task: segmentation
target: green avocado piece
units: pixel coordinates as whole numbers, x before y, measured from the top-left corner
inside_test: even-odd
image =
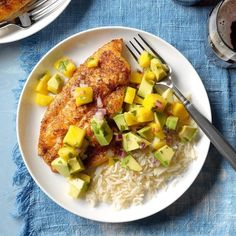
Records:
[[[113,119],[115,122],[120,131],[122,132],[126,130],[129,130],[129,128],[124,118],[124,114],[119,114],[114,117],[113,118]]]
[[[63,147],[59,149],[58,154],[59,156],[67,162],[68,160],[69,159],[78,155],[78,153],[75,148],[68,146],[63,146]]]
[[[91,126],[95,136],[98,142],[101,146],[105,146],[109,145],[111,141],[113,136],[113,132],[109,126],[106,120],[104,119],[100,121],[95,118],[93,118],[91,122]]]
[[[176,129],[178,122],[179,118],[174,116],[169,116],[166,121],[166,127],[173,130],[177,130]]]
[[[85,169],[83,163],[79,157],[76,158],[76,157],[69,159],[68,162],[70,174],[74,174],[84,170]]]
[[[155,74],[157,82],[158,81],[159,81],[166,77],[167,75],[166,70],[165,72],[165,68],[166,68],[164,64],[162,64],[160,60],[156,58],[153,58],[151,61],[150,65],[151,71]]]
[[[161,162],[161,163],[164,167],[168,167],[175,153],[172,148],[167,145],[164,146],[154,153],[155,158]]]
[[[149,143],[146,139],[144,139],[137,135],[132,133],[133,132],[128,132],[130,133],[123,134],[122,137],[122,141],[123,147],[126,152],[132,151],[138,149],[142,149],[149,145],[150,145],[150,141]]]
[[[144,77],[143,77],[139,88],[137,94],[142,97],[144,98],[147,95],[152,93],[154,84],[154,81],[150,80],[148,80]]]
[[[192,140],[195,136],[197,132],[197,128],[196,128],[192,126],[184,125],[181,130],[179,134],[179,136],[181,139],[181,140],[189,142],[192,141]]]
[[[154,137],[152,130],[152,128],[148,126],[146,126],[136,132],[140,135],[140,136],[148,140],[148,141],[152,141],[152,140]]]
[[[69,167],[66,161],[60,157],[56,158],[55,160],[53,160],[51,164],[52,168],[56,170],[57,172],[58,170],[58,173],[65,177],[69,177],[70,174]]]
[[[62,78],[57,74],[55,74],[55,75],[51,77],[47,83],[47,87],[48,91],[52,92],[54,94],[58,94],[61,90],[63,86],[63,82],[64,83]]]
[[[88,188],[88,183],[85,181],[79,178],[70,178],[68,181],[70,185],[69,186],[69,195],[74,198],[77,198],[82,197],[87,190]]]
[[[157,112],[155,112],[154,115],[154,119],[155,123],[157,123],[161,126],[159,127],[163,127],[164,126],[166,122],[167,116],[165,113]]]
[[[139,172],[143,169],[142,168],[138,162],[130,155],[129,155],[123,159],[121,163],[121,166],[124,168],[128,167],[131,171],[132,170]]]
[[[166,99],[167,102],[171,104],[174,102],[173,95],[173,90],[170,88],[169,88],[163,92],[161,96],[165,99]]]

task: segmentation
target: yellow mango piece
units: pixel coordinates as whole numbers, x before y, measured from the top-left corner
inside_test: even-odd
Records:
[[[138,72],[131,72],[130,83],[139,84],[140,84],[142,80],[142,75],[143,77],[142,73]]]
[[[48,94],[47,83],[50,78],[50,74],[48,73],[47,73],[41,78],[40,78],[35,90],[36,92],[41,93],[46,95]]]
[[[69,146],[65,146],[61,148],[60,148],[58,152],[59,157],[60,157],[66,161],[67,163],[68,159],[69,159],[77,156],[78,154],[78,153],[75,148]]]
[[[152,111],[151,110],[144,107],[140,107],[142,108],[137,109],[137,121],[140,123],[144,122],[148,122],[154,120],[154,115]]]
[[[160,60],[156,58],[153,58],[150,63],[150,66],[151,70],[155,75],[157,81],[159,81],[166,77],[167,76],[166,69],[167,67],[163,64],[162,64]]]
[[[63,84],[64,83],[62,78],[57,74],[54,75],[49,79],[47,83],[47,87],[48,91],[54,93],[52,94],[57,94],[62,90]]]
[[[35,103],[40,106],[47,106],[53,101],[53,97],[51,96],[46,95],[38,93],[37,92],[35,99]]]
[[[100,61],[96,58],[92,58],[92,57],[88,59],[87,63],[87,67],[90,68],[94,68],[98,66],[99,62]]]
[[[85,130],[73,125],[70,125],[68,131],[63,140],[63,144],[64,143],[68,145],[73,147],[77,147],[80,148],[82,144],[86,133]]]
[[[155,80],[156,76],[155,75],[151,70],[147,70],[146,72],[145,70],[144,77],[148,80]]]
[[[66,57],[62,57],[62,58],[55,62],[54,64],[54,68],[60,72],[67,77],[71,78],[73,74],[76,69],[76,65],[75,64],[70,58]]]
[[[140,97],[136,95],[134,99],[133,103],[142,105],[143,102],[143,98]]]
[[[115,164],[115,161],[112,157],[108,157],[108,165],[111,166]]]
[[[162,128],[161,128],[160,124],[153,122],[152,122],[147,125],[152,128],[151,129],[151,130],[154,135],[155,135],[160,131],[161,131]]]
[[[142,68],[146,68],[150,66],[151,61],[152,57],[153,56],[146,51],[143,51],[139,58],[138,59],[139,64]]]
[[[162,112],[164,110],[167,103],[167,102],[162,96],[158,94],[155,94],[151,93],[153,94],[149,94],[144,98],[143,105],[144,107],[151,110],[153,108],[154,108],[158,111]]]
[[[136,111],[134,112],[125,112],[124,114],[124,118],[128,126],[130,126],[138,124],[138,123],[137,119],[135,115]]]
[[[157,137],[161,139],[164,139],[166,137],[163,131],[164,130],[162,130],[158,131],[155,135]]]
[[[166,142],[163,140],[157,137],[155,137],[152,142],[151,145],[151,147],[157,150],[158,149],[164,146],[165,144],[166,146]]]
[[[136,89],[135,89],[131,87],[127,87],[124,100],[125,103],[132,104],[134,100],[136,93]]]
[[[183,104],[179,102],[175,102],[177,103],[173,103],[172,106],[172,107],[171,111],[173,115],[178,117],[181,120],[185,120],[189,118],[189,115]]]
[[[75,91],[76,105],[78,106],[82,105],[87,104],[93,101],[93,89],[90,87],[78,87],[78,89],[77,87]]]

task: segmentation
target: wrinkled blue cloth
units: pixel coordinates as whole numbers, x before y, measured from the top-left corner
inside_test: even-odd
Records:
[[[211,7],[183,7],[170,0],[118,0],[114,1],[110,0],[73,0],[60,17],[43,30],[20,42],[21,55],[18,60],[25,73],[24,77],[19,78],[19,86],[14,91],[17,100],[29,73],[41,57],[58,42],[73,34],[89,28],[100,26],[120,25],[139,28],[155,34],[166,40],[182,52],[191,62],[199,74],[207,90],[211,104],[214,124],[235,147],[236,143],[235,135],[236,131],[236,70],[228,70],[215,67],[208,59],[205,53],[207,20]],[[13,181],[20,189],[17,198],[17,207],[15,215],[24,219],[21,235],[48,235],[52,236],[77,235],[137,235],[215,235],[236,235],[236,190],[235,186],[236,180],[236,173],[212,146],[205,164],[196,180],[187,192],[173,204],[161,212],[148,218],[131,223],[113,224],[98,223],[81,218],[66,211],[49,199],[37,186],[30,176],[23,162],[17,144],[12,155],[17,165],[17,169]]]

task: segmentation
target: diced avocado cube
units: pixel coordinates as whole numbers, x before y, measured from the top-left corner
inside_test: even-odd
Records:
[[[89,68],[93,68],[98,67],[99,63],[99,60],[96,58],[90,57],[87,62],[87,67]]]
[[[76,105],[79,106],[90,103],[93,101],[93,91],[92,87],[77,87],[75,91]]]
[[[105,119],[99,120],[98,120],[95,118],[94,117],[91,121],[91,127],[98,142],[101,146],[105,146],[109,145],[111,141],[113,136],[113,132],[111,128],[109,126],[106,120]]]
[[[132,133],[133,132],[128,132],[130,133],[123,134],[122,137],[122,143],[123,147],[126,152],[132,151],[138,149],[142,149],[151,144],[146,140],[137,135]]]
[[[155,158],[161,162],[161,163],[164,167],[168,167],[175,153],[172,148],[167,145],[164,146],[159,149],[159,150],[154,153]]]
[[[128,111],[130,112],[125,112],[124,114],[124,118],[128,126],[138,125],[136,124],[138,124],[137,117],[136,119],[137,112],[135,111]]]
[[[84,170],[85,169],[83,163],[79,157],[73,157],[75,158],[70,158],[68,161],[69,168],[70,174],[74,174]]]
[[[150,63],[150,66],[151,70],[155,75],[157,81],[159,81],[166,77],[167,75],[167,74],[164,68],[162,63],[157,58],[153,58]]]
[[[65,177],[69,177],[70,174],[69,167],[66,161],[60,157],[56,158],[55,160],[53,160],[51,164],[52,168],[53,169],[57,171],[59,171],[57,172]]]
[[[193,127],[194,126],[184,125],[179,133],[179,138],[180,136],[181,140],[189,142],[192,141],[195,136],[197,132],[197,128]]]
[[[155,112],[154,115],[154,119],[155,123],[157,123],[162,129],[163,127],[164,126],[166,122],[167,116],[165,113],[159,112]]]
[[[113,118],[113,119],[115,122],[120,131],[122,132],[126,130],[129,130],[129,128],[125,120],[124,115],[125,114],[119,114],[114,117]]]
[[[136,89],[131,87],[127,87],[125,95],[124,100],[125,103],[132,104],[134,100],[136,93]]]
[[[58,155],[67,162],[68,160],[69,159],[77,156],[78,154],[78,153],[75,148],[69,146],[65,146],[61,148],[60,148],[58,152]]]
[[[133,102],[136,104],[138,104],[142,105],[143,103],[143,98],[140,97],[136,95]]]
[[[152,148],[157,150],[165,145],[166,145],[166,144],[165,140],[158,138],[160,137],[155,137],[152,142],[151,145]]]
[[[166,121],[166,126],[167,128],[172,130],[176,130],[176,129],[178,122],[179,118],[174,116],[169,116]]]
[[[35,103],[40,106],[47,106],[53,101],[53,97],[51,96],[46,95],[38,93],[37,92],[35,99]]]
[[[124,168],[128,167],[131,171],[132,170],[139,172],[142,171],[142,168],[138,162],[130,155],[129,155],[123,159],[121,163],[121,166]]]
[[[41,78],[40,78],[36,87],[35,91],[42,94],[46,95],[48,94],[47,83],[50,78],[50,74],[48,73],[47,73]]]
[[[138,59],[139,64],[142,68],[146,68],[150,66],[151,59],[154,57],[149,53],[147,51],[143,51]]]
[[[179,102],[176,102],[172,104],[171,111],[173,115],[179,117],[179,119],[183,121],[183,120],[187,120],[189,117],[189,115],[183,104]]]
[[[143,75],[141,74],[143,73],[137,72],[131,72],[130,83],[139,84],[141,83]]]
[[[89,175],[82,173],[78,173],[76,176],[81,179],[85,181],[85,182],[89,184],[91,180],[91,177]]]
[[[167,102],[161,95],[152,93],[145,96],[147,97],[144,98],[143,105],[144,107],[150,109],[155,108],[157,111],[162,112],[164,110],[167,103]]]
[[[74,198],[77,198],[82,197],[87,190],[88,188],[88,183],[87,183],[83,180],[79,178],[71,178],[67,181],[69,181],[69,195]]]
[[[173,95],[173,90],[170,88],[169,88],[163,92],[162,95],[163,98],[166,99],[167,102],[171,104],[174,102]]]
[[[144,107],[140,107],[137,111],[137,121],[140,123],[152,121],[154,120],[154,116],[153,111]]]
[[[151,94],[153,90],[154,82],[155,81],[149,80],[148,80],[144,77],[143,77],[139,88],[137,94],[138,95],[144,98],[147,96],[145,95]]]
[[[76,126],[72,125],[70,125],[68,131],[63,140],[63,143],[73,147],[76,147],[80,148],[84,140],[85,135],[86,131]]]
[[[61,90],[63,86],[64,83],[62,77],[61,79],[60,75],[56,74],[52,76],[47,83],[47,87],[48,91],[54,94],[58,94]]]
[[[154,135],[152,131],[152,128],[149,126],[145,126],[147,127],[144,127],[136,132],[142,137],[149,141],[151,141],[153,139]]]
[[[75,64],[70,58],[66,57],[62,57],[62,58],[55,62],[54,66],[56,70],[57,70],[67,77],[71,78],[73,74],[76,69],[76,65]]]

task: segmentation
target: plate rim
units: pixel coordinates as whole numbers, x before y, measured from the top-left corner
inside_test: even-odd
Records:
[[[168,205],[163,207],[159,210],[146,213],[141,217],[127,220],[128,219],[120,220],[122,219],[116,220],[102,220],[92,216],[91,217],[78,215],[78,213],[68,208],[58,201],[51,196],[44,188],[39,182],[32,172],[30,168],[27,163],[27,161],[25,158],[24,153],[22,149],[21,144],[19,132],[19,117],[23,96],[25,92],[29,80],[36,69],[43,60],[54,50],[65,42],[75,37],[95,31],[104,30],[110,30],[114,29],[125,30],[137,31],[141,33],[148,34],[148,35],[156,38],[166,44],[187,61],[193,69],[199,78],[199,81],[204,88],[204,92],[208,101],[207,108],[208,117],[207,117],[210,122],[212,122],[212,114],[210,102],[206,89],[199,75],[191,63],[178,49],[173,46],[168,42],[160,37],[146,31],[131,27],[121,26],[104,26],[102,27],[96,27],[81,31],[70,36],[66,38],[52,47],[48,52],[44,54],[36,64],[28,76],[23,87],[18,103],[17,109],[16,120],[16,130],[17,140],[20,152],[25,165],[32,178],[41,190],[55,203],[61,207],[69,212],[74,214],[80,217],[98,222],[109,223],[120,223],[131,222],[143,219],[158,213],[165,209],[171,205],[175,202],[187,191],[194,182],[202,169],[208,155],[210,146],[210,142],[208,138],[207,141],[206,155],[200,167],[198,172],[196,172],[194,177],[192,181],[188,184],[186,189],[179,194],[177,194],[174,200]]]

